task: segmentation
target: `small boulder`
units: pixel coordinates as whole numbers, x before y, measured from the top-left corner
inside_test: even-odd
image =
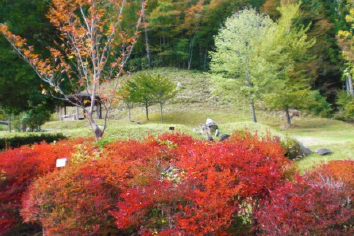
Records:
[[[225,140],[229,138],[231,136],[227,134],[221,134],[219,140],[220,142]]]
[[[176,90],[177,90],[181,89],[182,85],[181,82],[177,82]]]
[[[216,122],[210,118],[207,118],[205,125],[210,126],[208,127],[216,125]]]
[[[212,137],[210,136],[208,136],[207,139],[207,141],[214,141]]]
[[[321,149],[318,149],[317,148],[316,153],[322,156],[327,155],[332,153],[333,152],[329,149],[323,148],[319,148]]]
[[[299,143],[299,145],[300,151],[303,156],[304,157],[305,157],[311,154],[312,152],[313,151],[309,148],[304,146],[303,144]]]

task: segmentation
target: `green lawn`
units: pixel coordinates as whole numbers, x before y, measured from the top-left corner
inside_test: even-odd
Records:
[[[132,119],[136,122],[140,122],[141,125],[128,121],[127,116],[127,111],[123,104],[118,104],[112,111],[110,117],[109,124],[103,140],[130,139],[140,138],[165,132],[170,132],[168,128],[171,126],[177,127],[175,132],[184,132],[199,138],[204,138],[192,129],[198,129],[198,125],[204,123],[207,118],[213,118],[217,123],[221,131],[229,134],[236,130],[247,128],[252,131],[256,131],[261,135],[265,135],[268,131],[273,135],[283,137],[287,136],[295,138],[314,151],[319,148],[328,148],[332,150],[333,154],[322,157],[316,154],[312,154],[302,160],[298,161],[299,167],[302,171],[308,169],[322,162],[333,160],[354,158],[354,125],[330,119],[304,117],[293,121],[294,126],[288,129],[281,128],[286,121],[277,115],[260,109],[257,110],[259,124],[254,124],[251,120],[250,112],[247,106],[243,104],[237,104],[221,101],[211,95],[210,91],[212,86],[209,75],[203,73],[184,71],[168,68],[161,68],[151,72],[156,73],[163,73],[167,75],[176,82],[182,82],[182,90],[175,99],[165,106],[164,111],[164,124],[160,124],[159,108],[155,106],[150,107],[150,121],[146,121],[143,107],[135,107],[132,111]],[[74,137],[87,137],[92,136],[92,134],[87,121],[52,121],[47,123],[42,127],[50,132],[60,132],[67,136]],[[28,135],[28,134],[14,133],[10,134],[5,131],[0,131],[0,137],[18,135]]]

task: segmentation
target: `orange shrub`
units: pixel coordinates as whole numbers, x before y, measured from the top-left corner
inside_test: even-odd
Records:
[[[315,175],[320,175],[317,177],[331,177],[339,181],[343,181],[345,185],[345,188],[347,192],[347,194],[354,198],[354,160],[339,160],[335,161],[331,161],[318,167],[314,172]]]
[[[119,141],[106,145],[100,158],[70,165],[62,170],[53,172],[40,178],[32,184],[23,201],[22,215],[26,222],[38,222],[45,228],[47,235],[65,234],[70,235],[215,235],[229,235],[228,229],[247,202],[254,205],[265,198],[283,182],[287,180],[287,168],[292,163],[286,158],[279,142],[268,137],[262,139],[247,132],[240,134],[236,134],[224,142],[209,142],[198,140],[183,134],[165,134],[158,137],[150,137],[142,141]]]
[[[77,140],[66,140],[51,144],[43,143],[30,146],[23,146],[19,148],[13,149],[0,153],[0,234],[6,232],[20,224],[22,220],[19,214],[19,210],[21,206],[21,200],[30,183],[36,178],[54,170],[55,168],[56,159],[64,157],[69,157],[75,150],[74,146],[84,141],[82,138]]]

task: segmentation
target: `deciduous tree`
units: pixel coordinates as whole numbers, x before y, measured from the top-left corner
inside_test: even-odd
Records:
[[[177,95],[178,90],[176,90],[176,85],[167,77],[160,74],[153,76],[153,81],[152,79],[153,85],[153,96],[155,101],[159,104],[160,108],[161,123],[163,123],[163,106],[165,102],[173,98]]]
[[[274,26],[271,37],[269,37],[269,48],[267,51],[274,51],[270,56],[269,61],[274,64],[276,69],[273,73],[277,75],[270,92],[265,94],[265,100],[269,108],[284,110],[287,122],[291,126],[291,117],[289,113],[289,108],[305,108],[314,103],[312,100],[310,83],[311,79],[306,69],[303,69],[304,65],[310,61],[313,57],[308,54],[308,50],[315,44],[315,39],[308,40],[307,33],[310,27],[305,27],[297,24],[300,16],[300,4],[294,3],[296,4],[282,4],[278,9],[281,15],[281,17]]]
[[[269,52],[265,48],[267,39],[270,35],[274,22],[267,16],[259,13],[254,9],[250,8],[241,11],[235,14],[226,20],[225,25],[219,32],[215,39],[216,50],[211,53],[212,60],[211,63],[211,71],[220,75],[220,79],[216,80],[216,85],[226,91],[232,96],[236,96],[247,101],[250,105],[252,112],[253,121],[257,122],[255,107],[255,102],[260,99],[265,86],[272,81],[273,71],[272,64],[268,63],[267,59]]]
[[[141,21],[141,12],[146,2],[142,2],[141,7],[137,13],[139,16],[132,34],[128,34],[129,30],[122,27],[125,8],[129,7],[126,0],[105,0],[101,1],[93,0],[53,0],[52,5],[46,16],[60,33],[60,42],[57,42],[57,47],[49,47],[51,58],[42,59],[35,52],[33,46],[29,46],[24,39],[11,33],[6,24],[0,24],[0,31],[11,44],[14,49],[35,71],[42,81],[50,85],[52,95],[83,109],[97,140],[103,135],[107,125],[107,118],[113,102],[115,92],[119,83],[119,78],[124,72],[124,67],[131,54],[138,36],[138,28]],[[64,80],[68,80],[76,93],[85,92],[90,96],[90,103],[88,108],[76,97],[72,99],[62,86]],[[101,101],[105,111],[104,124],[103,128],[99,127],[94,119],[93,114],[97,100],[97,96],[101,96]],[[104,82],[116,80],[112,89],[104,89]]]

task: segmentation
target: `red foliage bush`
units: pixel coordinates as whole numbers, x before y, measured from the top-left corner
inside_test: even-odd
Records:
[[[322,181],[310,180],[299,176],[295,182],[288,182],[278,188],[270,194],[270,199],[262,204],[257,210],[255,215],[261,235],[353,235],[354,231],[352,226],[354,222],[354,212],[350,205],[350,200],[345,193],[342,182],[338,182],[331,179],[322,179]]]
[[[97,160],[84,160],[78,163],[70,165],[62,170],[53,172],[37,180],[31,185],[28,193],[23,201],[23,208],[21,213],[26,222],[39,222],[46,230],[47,235],[56,235],[60,234],[77,235],[101,235],[114,234],[123,235],[114,224],[115,219],[111,216],[110,211],[117,210],[118,201],[120,200],[120,194],[126,190],[130,184],[143,184],[150,175],[153,176],[158,173],[153,171],[151,163],[156,161],[157,154],[154,146],[147,142],[127,141],[123,141],[107,145],[102,157]],[[143,169],[147,170],[146,175],[140,175]]]
[[[100,159],[71,165],[60,171],[56,171],[40,178],[31,185],[30,190],[24,199],[22,214],[27,222],[40,222],[48,235],[66,234],[71,235],[157,235],[229,235],[227,230],[244,206],[245,200],[251,204],[267,198],[271,192],[287,179],[288,171],[291,162],[286,158],[279,142],[270,138],[261,139],[246,132],[232,136],[228,141],[215,143],[197,140],[182,134],[166,134],[156,138],[150,137],[142,141],[120,141],[106,145]]]
[[[150,236],[155,232],[169,232],[165,230],[174,230],[183,235],[202,235],[206,234],[227,235],[226,230],[232,222],[233,218],[241,208],[240,203],[251,197],[255,201],[263,198],[280,183],[285,179],[285,171],[290,162],[284,155],[280,143],[269,138],[262,139],[247,132],[242,135],[234,135],[228,142],[218,143],[213,143],[196,140],[183,136],[161,136],[157,141],[162,145],[162,149],[169,147],[166,152],[170,154],[169,162],[159,175],[147,182],[145,186],[133,186],[129,191],[122,195],[123,200],[118,205],[119,211],[111,213],[117,218],[117,226],[122,229],[126,229],[130,227],[137,229],[140,234],[150,232]]]
[[[54,170],[55,168],[56,159],[63,157],[69,157],[71,153],[75,151],[74,146],[84,141],[81,139],[79,140],[66,140],[53,144],[42,143],[31,146],[25,146],[0,153],[0,234],[10,230],[22,221],[19,212],[21,205],[21,200],[30,183],[36,178]]]
[[[39,222],[46,231],[46,235],[104,235],[110,232],[117,232],[116,228],[112,229],[114,218],[107,213],[116,205],[119,199],[118,196],[121,191],[120,184],[123,178],[124,172],[111,172],[111,168],[106,168],[108,163],[91,161],[85,164],[68,166],[65,170],[55,171],[45,176],[38,179],[31,185],[28,193],[23,201],[23,208],[21,212],[25,222]]]
[[[335,161],[331,161],[318,167],[312,174],[315,178],[319,179],[322,177],[331,177],[338,181],[342,181],[344,184],[345,191],[346,191],[348,195],[350,195],[353,200],[354,198],[354,160],[339,160]]]

